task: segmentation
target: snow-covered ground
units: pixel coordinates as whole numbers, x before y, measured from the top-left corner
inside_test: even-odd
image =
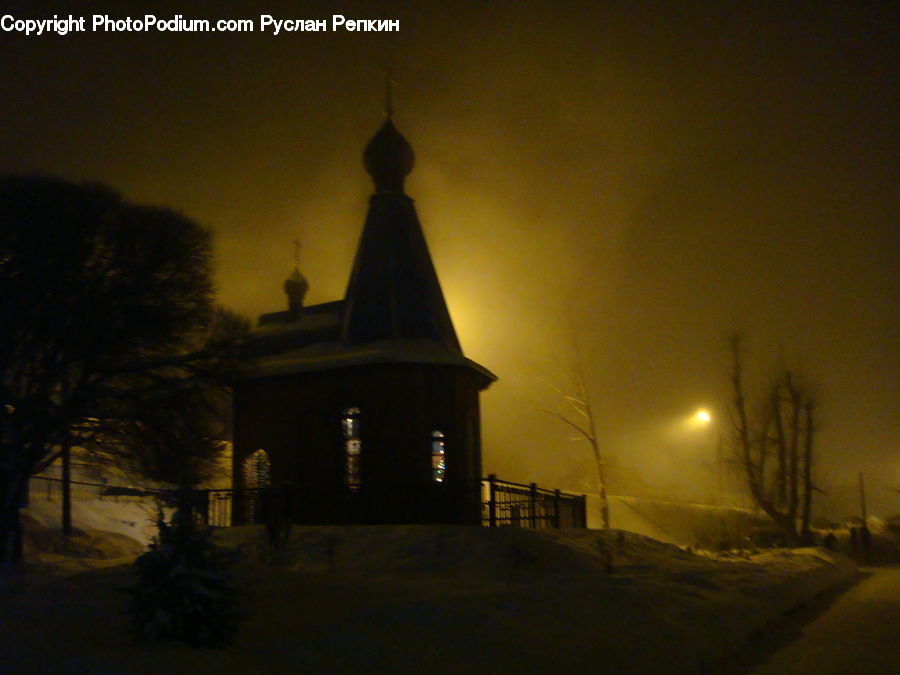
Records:
[[[243,548],[243,560],[234,571],[236,583],[245,591],[245,619],[235,645],[225,650],[194,650],[182,645],[136,646],[130,642],[122,609],[129,572],[126,567],[113,567],[7,590],[0,612],[0,663],[4,672],[175,672],[210,673],[305,672],[322,673],[505,672],[677,673],[715,670],[725,657],[786,610],[853,576],[855,566],[846,558],[817,549],[769,551],[749,559],[715,559],[632,533],[574,530],[553,532],[444,526],[294,527],[287,545],[280,551],[270,550],[263,527],[233,528],[219,532],[222,543]]]
[[[754,527],[771,523],[768,519],[749,510],[726,506],[719,507],[710,505],[648,499],[619,495],[610,495],[608,501],[611,524],[616,528],[640,533],[658,540],[685,546],[696,546],[705,543],[709,545],[724,539],[732,542],[745,540],[752,534]],[[587,494],[587,526],[600,529],[602,525],[600,501],[596,495]]]
[[[148,500],[124,497],[117,500],[109,499],[73,499],[72,504],[72,524],[77,529],[116,532],[136,540],[145,545],[149,543],[156,530],[155,521],[156,516],[154,504]],[[61,527],[61,504],[58,496],[53,501],[40,498],[32,498],[28,507],[22,511],[47,527],[57,529]]]
[[[861,581],[836,598],[828,597],[829,602],[817,602],[791,618],[776,632],[781,642],[770,645],[766,640],[758,645],[747,668],[741,671],[761,675],[780,675],[786,673],[814,673],[818,675],[895,675],[900,672],[900,567],[895,565],[863,569]],[[792,640],[784,646],[784,637]]]

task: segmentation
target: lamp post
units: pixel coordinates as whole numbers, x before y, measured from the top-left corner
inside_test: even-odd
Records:
[[[735,531],[729,527],[723,508],[723,437],[722,430],[708,409],[698,409],[691,419],[695,426],[705,429],[709,429],[714,435],[715,441],[715,465],[714,470],[716,483],[715,484],[714,507],[718,523],[718,544],[724,547],[730,542],[742,548],[745,537],[745,533],[741,531],[740,519],[734,520],[732,526],[739,529]]]
[[[721,434],[716,431],[716,437],[715,450],[716,454],[715,461],[715,477],[716,481],[715,506],[721,506],[722,498],[722,449]],[[702,408],[696,411],[692,418],[695,425],[705,428],[710,427],[713,423],[713,417],[709,410]]]

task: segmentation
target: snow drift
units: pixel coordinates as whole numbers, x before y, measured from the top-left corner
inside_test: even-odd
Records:
[[[113,568],[70,577],[15,595],[0,613],[0,658],[11,672],[226,672],[404,673],[513,672],[686,673],[714,670],[752,635],[787,610],[852,576],[854,566],[842,556],[816,549],[768,552],[751,558],[714,559],[628,532],[579,530],[556,532],[445,526],[293,527],[286,545],[273,550],[263,527],[234,528],[218,532],[220,542],[242,548],[244,561],[236,570],[236,583],[244,590],[246,619],[233,646],[225,650],[194,650],[174,643],[150,648],[132,645],[123,624],[121,588],[128,584],[129,568]]]

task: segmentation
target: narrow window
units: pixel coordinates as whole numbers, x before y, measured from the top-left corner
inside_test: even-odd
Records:
[[[357,407],[353,407],[344,411],[342,415],[342,425],[344,440],[345,468],[344,484],[350,492],[358,492],[361,484],[361,464],[360,411]]]
[[[242,468],[244,483],[245,518],[248,523],[255,523],[260,512],[263,496],[260,492],[271,486],[271,465],[267,454],[263,449],[259,449],[245,458]]]
[[[445,449],[445,436],[443,432],[439,431],[433,431],[431,437],[432,476],[433,481],[439,483],[443,482],[446,470]]]

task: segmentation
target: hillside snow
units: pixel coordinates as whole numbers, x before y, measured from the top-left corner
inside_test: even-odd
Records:
[[[233,528],[218,532],[222,543],[243,549],[243,561],[233,573],[243,591],[246,618],[235,644],[226,650],[194,650],[178,644],[135,646],[129,639],[121,589],[131,581],[129,568],[120,566],[58,578],[47,583],[7,588],[0,616],[0,659],[4,672],[60,672],[201,673],[292,672],[330,673],[497,672],[687,673],[713,669],[757,631],[789,609],[852,576],[855,568],[845,557],[816,549],[770,551],[750,558],[715,559],[629,532],[580,530],[556,532],[444,526],[294,527],[284,549],[272,551],[262,527]]]

